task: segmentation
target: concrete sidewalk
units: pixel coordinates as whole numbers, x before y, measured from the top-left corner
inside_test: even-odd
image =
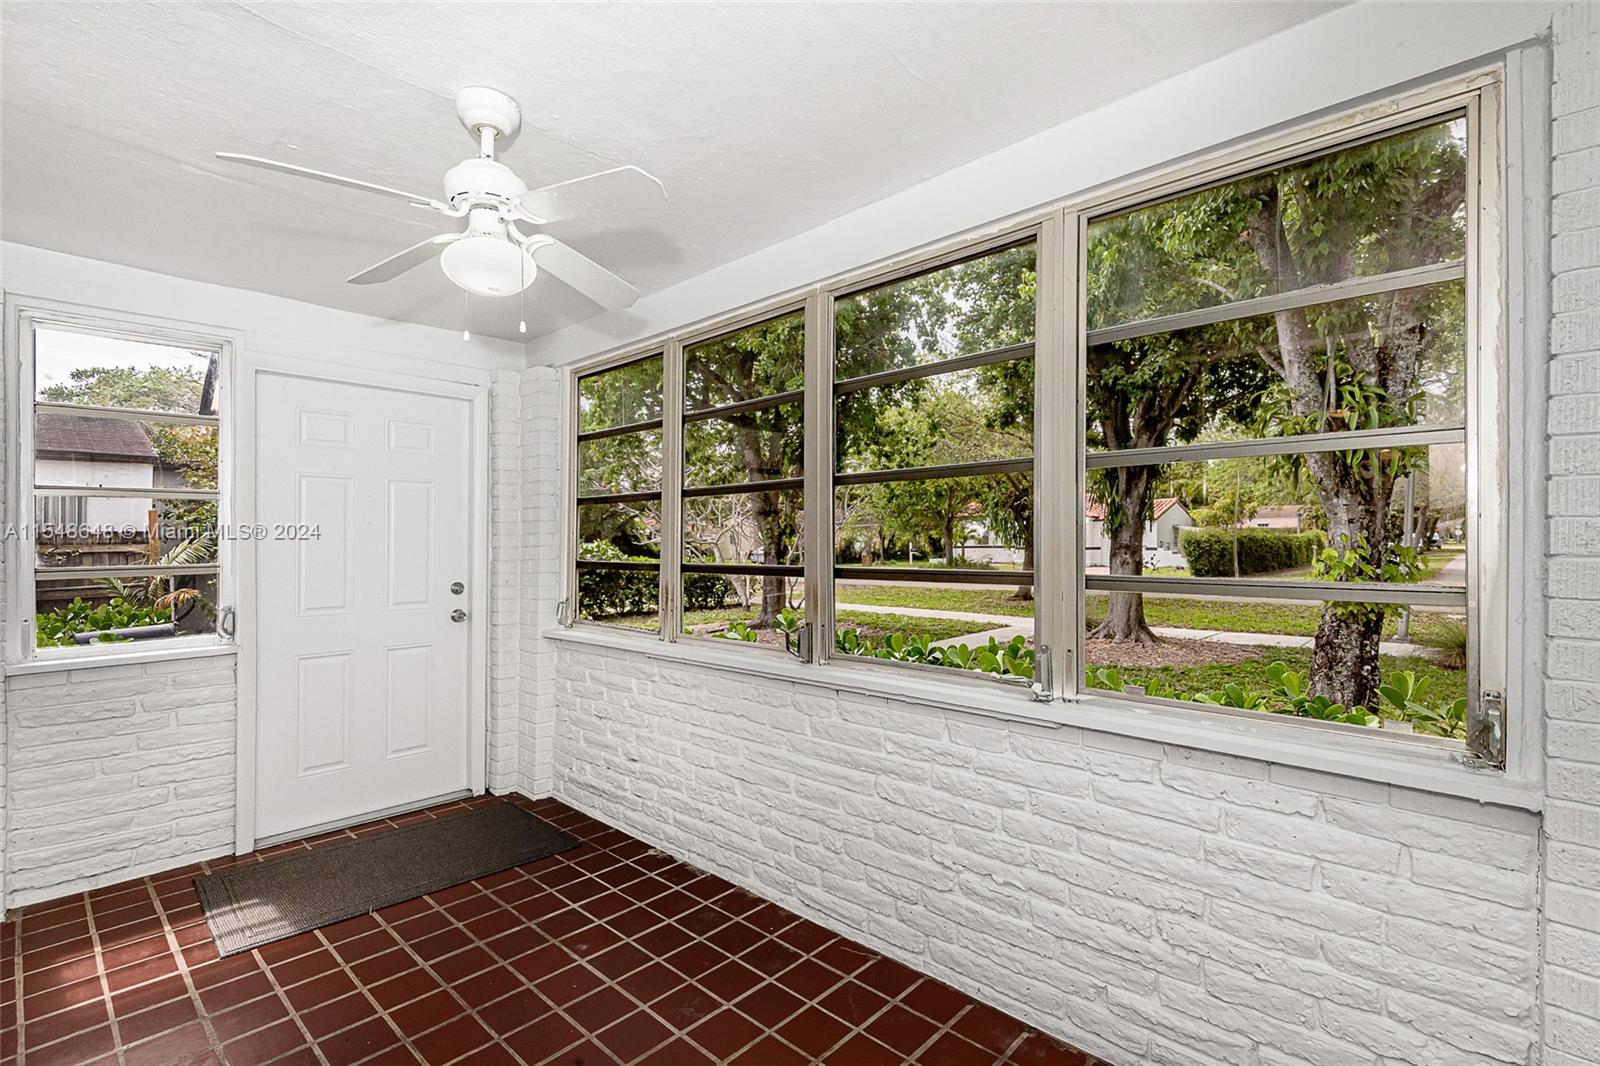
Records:
[[[1034,634],[1034,621],[1031,617],[846,603],[841,601],[838,607],[852,611],[875,614],[904,615],[951,620],[966,620],[992,624],[992,628],[935,641],[934,646],[986,644],[991,637],[1004,644],[1017,634],[1031,639]],[[1250,633],[1161,626],[1152,626],[1152,631],[1159,637],[1272,648],[1311,648],[1314,643],[1314,637],[1266,633]],[[1385,641],[1380,643],[1380,653],[1389,656],[1430,657],[1436,654],[1434,649],[1407,642]]]

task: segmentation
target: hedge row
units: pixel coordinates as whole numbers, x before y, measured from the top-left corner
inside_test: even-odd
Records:
[[[1235,542],[1239,576],[1265,573],[1310,565],[1326,544],[1326,534],[1321,531],[1294,533],[1260,528],[1226,529],[1184,529],[1180,534],[1180,548],[1194,577],[1235,577]]]
[[[655,571],[584,568],[578,572],[579,609],[584,618],[597,619],[639,614],[652,614],[658,611],[658,577]],[[684,576],[684,607],[691,610],[721,608],[732,595],[733,589],[728,580],[720,575],[693,574]]]

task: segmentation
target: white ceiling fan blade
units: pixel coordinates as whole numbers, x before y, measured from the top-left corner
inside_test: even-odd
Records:
[[[619,310],[631,306],[639,296],[638,290],[621,278],[555,238],[541,234],[530,239],[525,244],[540,269],[548,272],[580,293],[608,310]]]
[[[544,223],[603,213],[620,213],[661,203],[667,198],[661,181],[639,168],[628,165],[525,192],[519,200],[535,222]]]
[[[461,238],[465,234],[457,233],[447,233],[430,238],[408,248],[347,279],[348,283],[362,285],[388,281],[440,255],[445,246]]]
[[[449,206],[432,198],[373,183],[341,176],[291,164],[248,155],[218,152],[215,157],[222,160],[312,179],[356,189],[378,193],[409,201],[414,204],[448,212]]]

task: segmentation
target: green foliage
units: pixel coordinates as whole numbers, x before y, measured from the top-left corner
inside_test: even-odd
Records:
[[[1381,689],[1382,705],[1378,714],[1362,706],[1348,707],[1311,692],[1310,676],[1278,659],[1266,667],[1264,679],[1227,680],[1213,688],[1196,690],[1178,686],[1168,675],[1157,673],[1135,681],[1122,668],[1114,665],[1088,667],[1085,676],[1086,688],[1123,692],[1132,691],[1153,697],[1372,727],[1378,727],[1384,719],[1409,723],[1416,732],[1464,740],[1467,703],[1465,696],[1434,697],[1435,681],[1412,670],[1387,672]],[[1241,663],[1218,668],[1232,674],[1246,674]]]
[[[84,633],[101,633],[95,640],[102,643],[126,642],[128,638],[116,637],[105,631],[168,623],[172,621],[172,609],[161,610],[132,598],[114,596],[104,604],[92,604],[78,598],[49,612],[36,615],[35,624],[38,647],[66,647],[76,645],[75,636]]]
[[[840,628],[835,631],[835,649],[842,654],[976,671],[991,674],[1032,679],[1035,667],[1035,652],[1019,634],[1003,644],[992,636],[987,643],[975,647],[967,644],[935,645],[920,637],[909,637],[900,633],[890,633],[879,639],[864,637],[855,629]]]
[[[737,621],[730,624],[719,636],[723,638],[744,642],[753,643],[758,642],[758,633],[745,622]]]
[[[1266,573],[1311,565],[1328,541],[1320,531],[1296,534],[1283,531],[1257,528],[1211,529],[1186,529],[1180,533],[1180,546],[1193,577],[1235,577],[1235,544],[1237,548],[1238,576]]]

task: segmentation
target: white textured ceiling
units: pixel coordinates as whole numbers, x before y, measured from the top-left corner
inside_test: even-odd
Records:
[[[344,277],[452,223],[394,200],[223,164],[211,156],[219,150],[265,155],[436,196],[444,170],[474,151],[453,113],[451,91],[462,84],[493,84],[521,100],[525,130],[501,157],[534,187],[629,162],[645,167],[665,181],[669,202],[635,217],[566,223],[552,231],[648,292],[658,291],[1336,6],[1328,3],[563,4],[506,3],[105,3],[37,1],[4,4],[0,126],[4,239],[393,319],[461,328],[462,295],[431,265],[382,286],[347,286]],[[544,335],[598,312],[558,282],[542,277],[528,292],[528,337]],[[516,300],[473,300],[472,329],[516,339]]]

